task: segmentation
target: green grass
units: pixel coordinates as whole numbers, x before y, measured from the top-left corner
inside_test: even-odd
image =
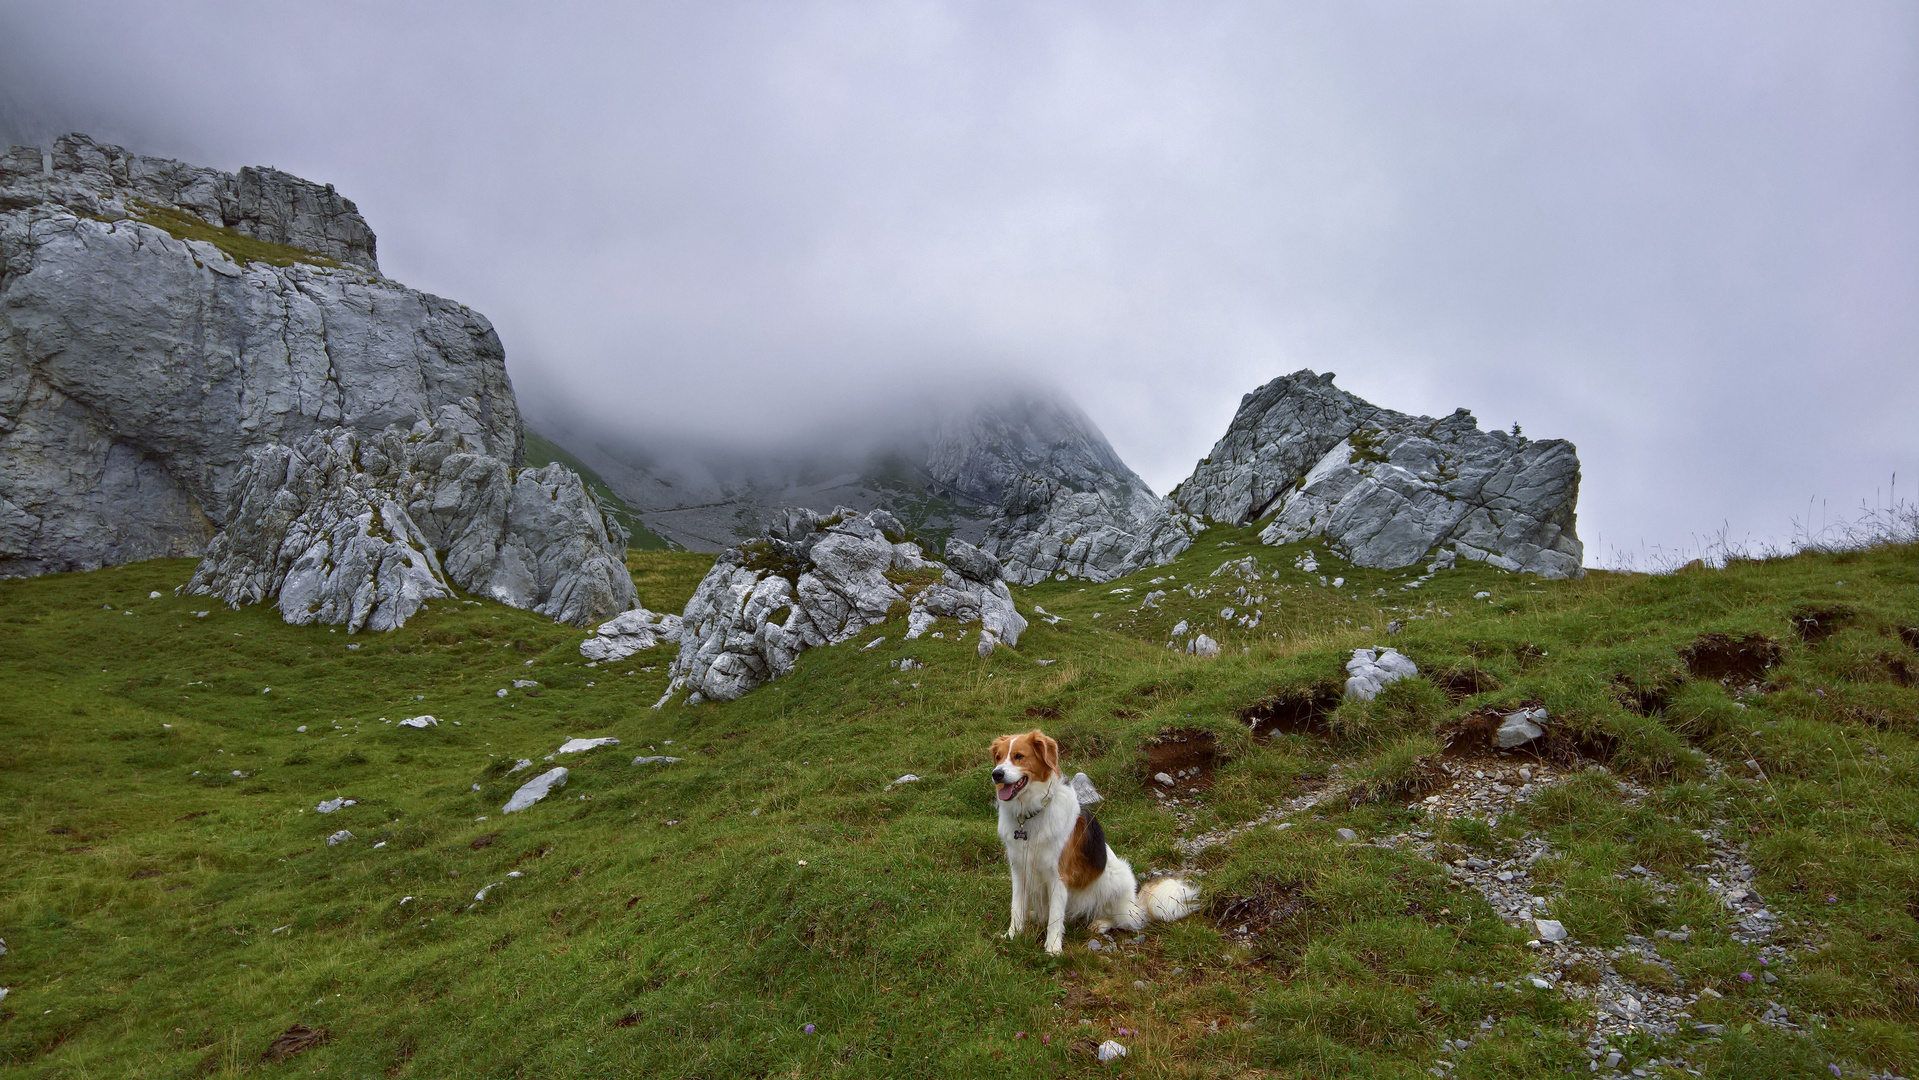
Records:
[[[162,229],[179,240],[195,240],[209,243],[242,265],[257,261],[283,267],[299,263],[330,268],[341,266],[337,260],[305,249],[257,239],[227,227],[210,224],[187,212],[174,208],[136,201],[131,204],[137,221]]]
[[[1724,993],[1698,1013],[1727,1033],[1646,1042],[1642,1056],[1679,1053],[1709,1077],[1781,1077],[1919,1067],[1919,693],[1896,673],[1919,660],[1898,630],[1919,624],[1919,550],[1899,546],[1652,577],[1596,573],[1580,582],[1540,582],[1471,565],[1407,591],[1412,575],[1320,565],[1338,591],[1291,567],[1302,548],[1262,549],[1247,531],[1216,529],[1176,564],[1100,586],[1054,581],[1016,595],[1061,617],[982,661],[967,640],[902,641],[898,620],[802,658],[796,672],[733,703],[654,709],[671,657],[658,652],[588,669],[576,651],[585,633],[488,602],[435,600],[401,631],[380,636],[284,625],[267,606],[231,611],[172,594],[193,563],[170,560],[0,584],[0,987],[0,1063],[25,1077],[1002,1076],[1015,1072],[1151,1076],[1422,1077],[1443,1056],[1463,1078],[1586,1075],[1585,1012],[1554,993],[1493,989],[1530,968],[1522,936],[1417,855],[1334,841],[1341,826],[1371,836],[1418,822],[1410,802],[1442,728],[1479,709],[1542,702],[1585,753],[1652,793],[1636,804],[1596,772],[1552,790],[1520,820],[1453,823],[1441,840],[1490,850],[1541,829],[1560,853],[1534,873],[1563,894],[1554,911],[1591,943],[1687,923],[1691,941],[1661,948],[1681,977]],[[1066,766],[1095,780],[1108,838],[1140,870],[1178,868],[1176,837],[1243,821],[1340,773],[1353,789],[1286,831],[1253,829],[1198,856],[1211,912],[1152,930],[1119,955],[1089,952],[1076,929],[1062,958],[1002,937],[1008,889],[982,766],[992,736],[1035,725],[1061,738]],[[1737,977],[1754,962],[1698,890],[1663,898],[1615,874],[1632,864],[1679,869],[1693,856],[1691,826],[1718,819],[1746,839],[1769,905],[1806,926],[1778,985],[1754,990]],[[1250,732],[1241,715],[1277,716],[1340,683],[1349,649],[1392,642],[1429,672],[1480,672],[1487,690],[1460,697],[1429,683]],[[1213,735],[1213,772],[1185,834],[1149,793],[1144,754],[1174,731]],[[1785,654],[1751,695],[1687,675],[1678,652],[1709,632],[1767,635]],[[540,760],[570,736],[617,736],[622,745],[576,756],[568,785],[528,812],[502,817],[515,758]],[[635,550],[628,561],[647,607],[678,611],[711,557]],[[1241,583],[1210,571],[1250,553],[1283,578],[1251,585],[1263,622],[1247,631],[1218,616]],[[330,1041],[276,1065],[260,1056],[293,1023],[327,1029]],[[1851,621],[1815,645],[1797,636],[1793,615],[1843,603]],[[1072,1047],[1125,1027],[1132,1056],[1104,1069]],[[1182,618],[1225,645],[1210,662],[1165,647]],[[1773,998],[1809,1028],[1782,1034],[1756,1022]],[[385,723],[424,712],[443,722],[424,732]],[[635,753],[685,757],[665,769],[629,765]],[[1439,1050],[1492,1017],[1470,1051]],[[339,795],[359,804],[322,817],[315,804]],[[886,664],[905,655],[928,664],[903,676]],[[1169,591],[1157,608],[1133,611],[1149,588]],[[1702,754],[1739,768],[1715,780]]]
[[[614,493],[601,476],[572,454],[530,429],[525,429],[525,461],[529,467],[539,467],[556,462],[563,464],[578,473],[589,489],[629,533],[629,547],[650,551],[674,550],[675,545],[647,528],[639,512]]]

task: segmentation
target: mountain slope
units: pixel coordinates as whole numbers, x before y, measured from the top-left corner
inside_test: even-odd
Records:
[[[373,647],[254,608],[199,616],[170,591],[192,568],[181,559],[1,583],[0,858],[9,869],[0,901],[0,1061],[19,1076],[172,1076],[260,1068],[291,1076],[786,1075],[991,1077],[1106,1073],[1084,1053],[1093,1041],[1119,1040],[1138,1075],[1554,1076],[1634,1069],[1742,1079],[1913,1072],[1919,1065],[1919,922],[1919,740],[1919,550],[1910,545],[1682,572],[1543,581],[1474,563],[1432,578],[1354,567],[1301,543],[1262,548],[1251,530],[1215,527],[1169,565],[1098,587],[1052,581],[1014,594],[1033,625],[1014,649],[979,658],[968,640],[901,641],[898,620],[801,656],[793,674],[731,703],[649,710],[667,680],[664,654],[584,668],[580,632],[490,602],[438,601]],[[1003,937],[1007,883],[982,763],[991,737],[1039,726],[1062,739],[1064,767],[1092,777],[1106,836],[1138,870],[1200,873],[1207,912],[1106,943],[1073,928],[1061,959]],[[1391,644],[1424,673],[1367,703],[1338,701],[1350,651]],[[642,601],[676,611],[705,569],[702,555],[648,552]],[[1538,706],[1556,735],[1531,756],[1477,744],[1490,717]],[[523,814],[500,809],[527,775],[558,763],[573,770],[567,785]],[[278,1066],[249,1065],[295,1023],[329,1037]],[[1166,649],[1181,621],[1225,646],[1215,661]],[[1517,905],[1563,923],[1571,940],[1538,946]],[[580,736],[620,738],[620,745],[542,761]],[[421,731],[390,722],[424,712],[441,722]],[[1250,628],[1222,607],[1262,612]]]

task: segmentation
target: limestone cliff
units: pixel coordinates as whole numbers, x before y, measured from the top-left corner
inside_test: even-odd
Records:
[[[332,189],[266,168],[230,173],[142,156],[69,134],[47,151],[17,146],[0,156],[0,577],[84,569],[161,556],[200,555],[217,532],[258,524],[232,515],[243,479],[258,480],[257,454],[319,436],[323,442],[433,426],[453,408],[468,448],[513,471],[522,464],[522,428],[499,341],[488,321],[461,304],[407,288],[379,275],[373,234],[352,204]]]

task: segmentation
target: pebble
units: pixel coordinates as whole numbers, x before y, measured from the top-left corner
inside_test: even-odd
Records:
[[[1098,1061],[1105,1062],[1126,1057],[1128,1052],[1125,1046],[1113,1040],[1106,1040],[1099,1045],[1097,1052]]]
[[[620,741],[616,738],[571,738],[558,748],[555,754],[565,754],[582,752],[603,746],[618,745]]]
[[[666,756],[642,756],[634,758],[632,765],[665,765],[678,763],[684,759],[678,757]]]
[[[438,725],[439,721],[433,715],[422,715],[404,719],[399,722],[400,726],[421,729]]]
[[[348,830],[342,829],[333,834],[329,835],[326,839],[327,846],[335,846],[350,840],[355,836]]]
[[[1349,843],[1356,842],[1359,838],[1357,833],[1353,830],[1349,828],[1341,828],[1336,831],[1335,835],[1338,840],[1344,843]]]

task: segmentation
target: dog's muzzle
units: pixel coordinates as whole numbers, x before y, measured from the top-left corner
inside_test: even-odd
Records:
[[[1018,795],[1029,783],[1030,778],[1022,777],[1015,782],[1005,782],[1001,771],[996,769],[993,774],[997,787],[997,796],[1000,801],[1007,801]]]

